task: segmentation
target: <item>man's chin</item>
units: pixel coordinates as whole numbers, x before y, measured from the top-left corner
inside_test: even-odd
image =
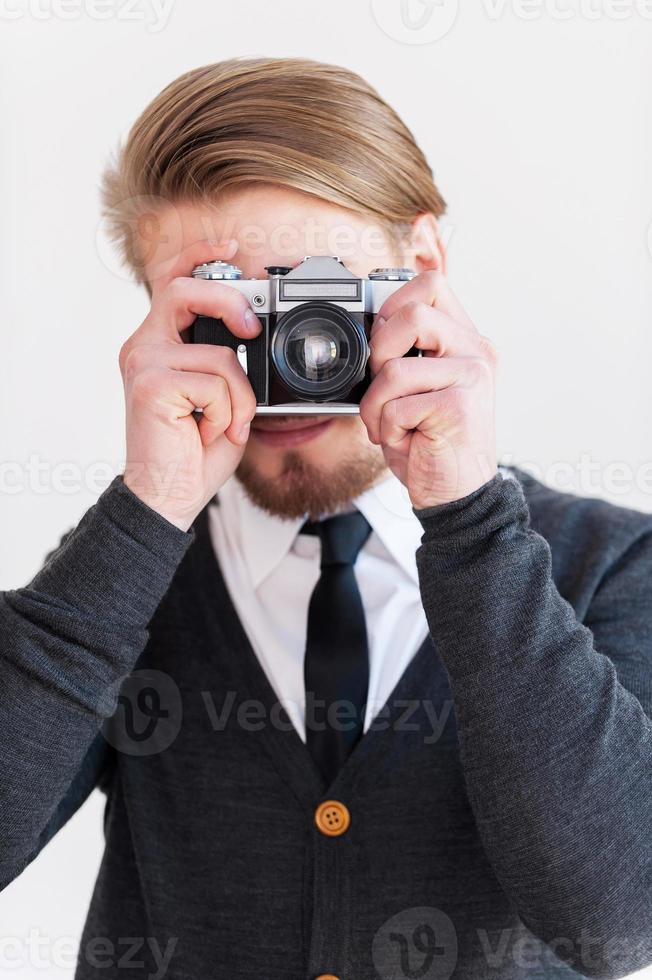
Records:
[[[274,475],[267,474],[256,465],[255,456],[246,453],[235,474],[250,498],[259,507],[274,516],[290,519],[306,516],[312,519],[340,510],[378,481],[386,471],[386,465],[381,451],[366,440],[360,447],[354,446],[351,454],[342,456],[331,465],[314,462],[315,453],[289,448],[282,451],[274,466]]]

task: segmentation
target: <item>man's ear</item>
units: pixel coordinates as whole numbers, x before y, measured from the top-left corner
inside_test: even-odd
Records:
[[[447,257],[446,248],[442,240],[438,222],[434,215],[428,212],[419,215],[413,220],[404,249],[404,255],[405,265],[415,269],[418,273],[432,269],[437,269],[446,274],[447,268]]]

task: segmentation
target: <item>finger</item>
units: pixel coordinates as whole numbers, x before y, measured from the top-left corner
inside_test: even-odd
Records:
[[[442,272],[438,270],[429,270],[420,274],[402,286],[383,303],[377,315],[387,320],[396,313],[403,304],[412,302],[423,303],[429,306],[435,307],[455,320],[474,330],[476,329],[471,319],[453,292]]]
[[[222,376],[185,373],[189,378],[189,383],[182,388],[185,407],[190,409],[186,414],[201,408],[202,413],[198,426],[202,443],[206,448],[223,436],[234,446],[242,446],[247,440],[241,436],[242,426],[235,421],[234,400],[228,381]],[[233,434],[234,430],[239,433],[236,439]]]
[[[196,266],[209,261],[228,261],[234,257],[238,249],[238,243],[235,239],[229,238],[222,241],[204,239],[187,245],[176,254],[166,261],[165,266],[151,283],[153,296],[160,293],[176,278],[191,276],[193,270]]]
[[[228,439],[238,444],[246,442],[249,431],[249,425],[255,415],[257,405],[256,397],[248,377],[241,365],[234,350],[220,345],[187,345],[169,344],[156,349],[155,359],[159,359],[161,364],[176,371],[196,372],[221,376],[227,383],[231,404],[232,419],[226,434]],[[200,430],[214,431],[208,426],[202,427],[200,422]]]
[[[202,444],[206,447],[210,446],[218,438],[224,436],[235,445],[242,445],[245,440],[237,439],[229,439],[228,433],[233,427],[233,401],[231,397],[228,384],[223,377],[215,377],[216,384],[212,396],[203,405],[197,405],[197,408],[202,408],[202,416],[198,423]],[[210,395],[210,387],[206,390]]]
[[[438,356],[472,356],[482,354],[480,336],[476,330],[455,320],[448,315],[424,303],[410,302],[398,308],[396,313],[387,320],[377,320],[374,324],[370,338],[370,358],[369,363],[372,375],[376,374],[389,359],[405,356],[413,347],[431,352]]]
[[[389,401],[383,405],[379,425],[379,441],[383,446],[395,451],[404,449],[414,431],[421,426],[430,417],[437,412],[438,405],[445,396],[441,391],[430,391],[410,395]]]
[[[262,325],[246,298],[240,291],[223,283],[206,280],[179,277],[173,280],[153,301],[151,312],[140,329],[140,336],[150,342],[155,338],[159,341],[165,339],[181,341],[181,333],[193,323],[197,316],[202,315],[222,320],[230,331],[237,337],[249,339],[259,335]]]
[[[456,386],[467,387],[476,383],[485,372],[489,373],[479,358],[471,357],[449,358],[404,358],[400,357],[387,362],[373,380],[360,402],[360,415],[367,428],[370,442],[381,444],[381,423],[384,406],[392,401],[416,394],[424,394]]]
[[[196,363],[205,365],[201,370],[218,373],[227,382],[231,404],[231,421],[226,433],[227,438],[235,444],[240,445],[246,443],[249,433],[250,424],[255,415],[257,404],[256,397],[248,377],[238,360],[234,351],[230,348],[207,345],[192,345],[183,350],[196,350],[199,356]],[[193,364],[193,359],[188,357],[188,363]],[[212,432],[210,426],[204,427]],[[206,356],[205,363],[201,354]],[[179,363],[183,362],[183,356]]]
[[[233,414],[233,405],[228,382],[224,377],[191,372],[170,372],[169,384],[174,386],[169,400],[177,419],[189,416],[198,409],[202,409],[202,417],[198,423],[203,445],[208,445],[220,435],[225,435],[232,424]]]
[[[247,440],[250,422],[255,413],[256,403],[252,388],[233,352],[226,348],[217,348],[221,362],[218,373],[183,370],[175,370],[168,365],[153,364],[129,377],[127,384],[129,396],[150,407],[154,403],[165,406],[169,418],[173,419],[192,414],[196,409],[201,409],[206,416],[207,421],[200,420],[200,432],[203,441],[214,439],[217,433],[224,433],[233,444],[241,445]],[[220,405],[224,391],[228,405],[226,421]],[[145,349],[141,349],[137,356],[143,358]],[[213,370],[219,365],[212,364]]]

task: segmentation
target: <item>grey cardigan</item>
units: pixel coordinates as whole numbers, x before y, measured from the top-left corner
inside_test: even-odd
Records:
[[[652,963],[652,517],[601,502],[559,494],[518,472],[516,481],[496,478],[460,502],[417,512],[425,533],[417,555],[422,596],[431,635],[413,658],[389,700],[332,785],[324,787],[307,751],[276,699],[235,613],[209,540],[205,511],[186,535],[146,507],[117,478],[26,588],[0,595],[0,888],[15,878],[98,784],[106,791],[106,848],[82,942],[77,977],[83,980],[165,977],[180,980],[305,980],[327,974],[344,980],[617,977]],[[352,823],[341,836],[325,836],[314,822],[315,809],[327,798],[347,806]]]

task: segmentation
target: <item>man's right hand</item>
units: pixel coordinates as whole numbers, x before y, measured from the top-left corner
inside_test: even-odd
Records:
[[[192,268],[201,262],[232,258],[238,247],[234,241],[220,243],[200,242],[185,251],[176,266],[174,277],[154,284],[151,310],[142,324],[121,348],[120,363],[126,398],[126,464],[123,483],[140,499],[180,529],[187,530],[199,512],[235,470],[242,457],[256,407],[255,394],[233,350],[221,346],[185,344],[182,335],[200,313],[222,320],[235,336],[248,340],[258,335],[262,326],[243,294],[222,283],[191,279]],[[193,413],[198,407],[204,412],[198,422]]]

